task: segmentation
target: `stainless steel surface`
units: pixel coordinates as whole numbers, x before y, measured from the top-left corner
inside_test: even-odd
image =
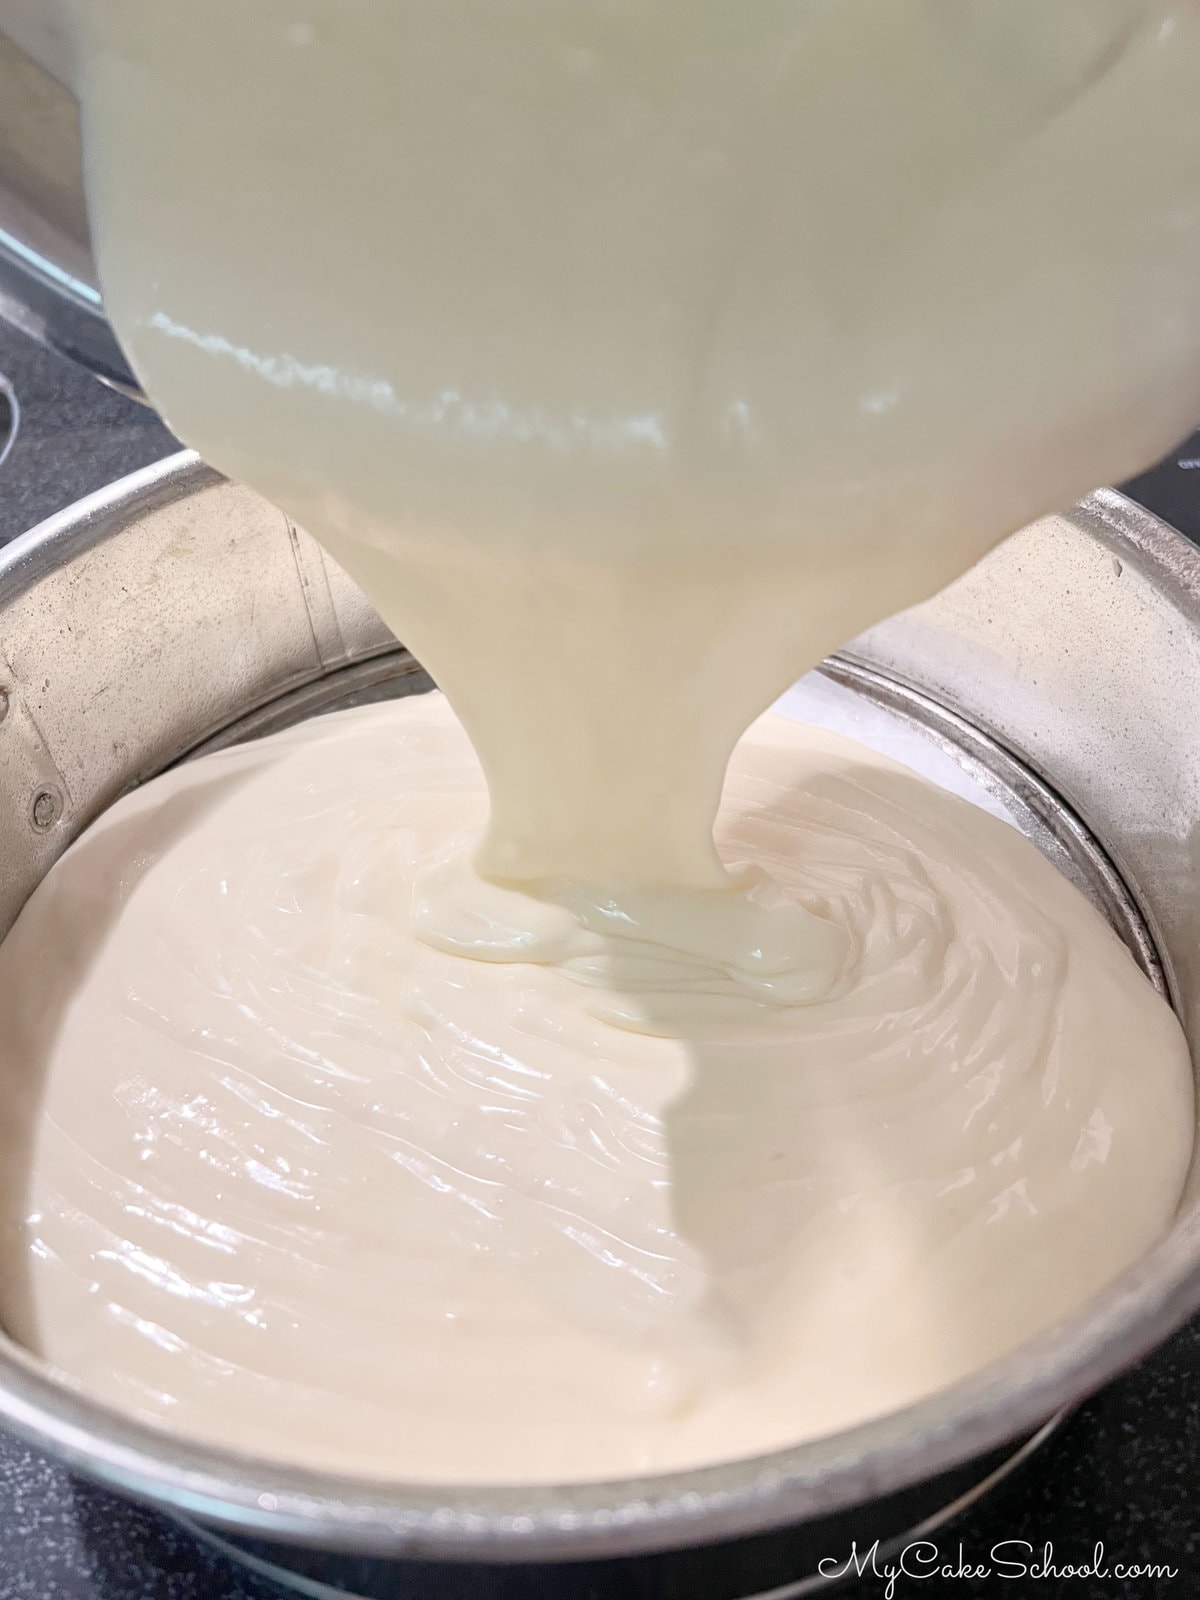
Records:
[[[291,695],[289,715],[412,677],[412,668],[350,581],[277,511],[183,455],[117,485],[10,546],[0,557],[0,680],[11,709],[0,729],[0,932],[68,841],[122,790],[223,735],[261,732]],[[1021,534],[939,598],[871,632],[835,671],[930,729],[1026,808],[1040,844],[1075,872],[1149,962],[1158,958],[1194,1044],[1200,1027],[1200,857],[1193,842],[1200,824],[1200,556],[1177,535],[1111,493]],[[1200,1220],[1194,1179],[1187,1205],[1167,1239],[1079,1314],[989,1369],[894,1416],[772,1456],[659,1478],[564,1488],[437,1489],[353,1480],[244,1459],[122,1419],[65,1386],[20,1348],[0,1343],[0,1416],[71,1464],[122,1489],[235,1532],[365,1552],[514,1560],[612,1555],[710,1541],[824,1516],[928,1478],[1026,1434],[1152,1348],[1200,1304]],[[61,815],[38,833],[34,808],[44,792],[61,796]]]
[[[354,1572],[341,1572],[333,1561],[326,1577],[318,1577],[243,1549],[238,1543],[193,1520],[180,1517],[179,1521],[199,1540],[263,1578],[307,1600],[377,1600],[380,1590],[372,1585],[373,1594],[357,1587]],[[881,1568],[919,1541],[927,1540],[1015,1473],[1046,1443],[1065,1419],[1060,1414],[967,1489],[901,1533],[880,1543],[876,1560]],[[827,1576],[818,1571],[768,1589],[742,1590],[737,1600],[801,1600],[844,1588],[844,1576],[838,1572]],[[424,1571],[404,1589],[402,1573],[384,1575],[389,1600],[401,1600],[409,1594],[422,1600],[438,1600],[429,1593]],[[640,1595],[687,1593],[687,1589],[655,1588],[644,1572],[635,1590]],[[529,1592],[539,1600],[546,1600],[543,1568],[536,1566]],[[512,1583],[496,1585],[506,1600],[517,1600]],[[593,1590],[587,1600],[596,1600]],[[872,1540],[860,1547],[869,1549]]]
[[[6,25],[28,44],[40,37],[31,17],[11,0],[0,0],[0,315],[34,337],[81,364],[113,386],[140,399],[140,389],[105,318],[90,244],[83,188],[79,108],[72,91],[13,42]]]
[[[1193,546],[1118,493],[1098,491],[1071,516],[1049,519],[1015,536],[937,600],[863,636],[850,655],[955,707],[969,723],[1020,755],[1032,772],[1044,778],[1104,844],[1121,878],[1134,887],[1156,945],[1165,958],[1167,984],[1191,1038],[1200,1030],[1200,556]]]

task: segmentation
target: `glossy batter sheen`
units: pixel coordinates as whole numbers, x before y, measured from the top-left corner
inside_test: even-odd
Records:
[[[426,1478],[581,1477],[730,1456],[844,1424],[948,1381],[1079,1302],[1166,1226],[1191,1144],[1186,1058],[1176,1025],[1093,914],[1010,833],[863,759],[762,731],[742,750],[716,849],[712,832],[729,752],[752,719],[833,645],[947,580],[1012,527],[1146,463],[1200,416],[1200,11],[1188,0],[615,0],[83,0],[75,6],[91,193],[107,303],[146,387],[182,437],[305,523],[353,573],[445,690],[483,764],[489,802],[457,732],[383,711],[184,774],[123,806],[55,877],[6,947],[7,985],[103,928],[112,878],[135,885],[56,1033],[26,1047],[51,1065],[25,1241],[34,1346],[126,1405],[263,1450]],[[179,834],[160,864],[142,832]],[[38,930],[62,896],[58,943]]]
[[[451,699],[487,769],[492,809],[478,864],[505,880],[720,887],[711,833],[724,768],[737,737],[792,681],[867,625],[935,590],[1012,529],[1152,460],[1200,417],[1200,6],[1185,0],[689,0],[79,0],[89,184],[107,304],[135,366],[180,438],[287,509],[337,555]]]
[[[0,997],[30,1130],[25,1296],[9,1310],[19,1336],[118,1405],[185,1431],[277,1456],[409,1479],[565,1480],[654,1470],[766,1450],[889,1410],[977,1366],[1068,1311],[1156,1238],[1175,1201],[1191,1150],[1191,1078],[1180,1029],[1097,913],[1008,825],[849,742],[772,715],[754,726],[735,756],[716,837],[725,860],[772,880],[763,897],[828,918],[849,936],[854,960],[828,1000],[805,1007],[729,998],[727,973],[676,964],[637,927],[613,922],[564,965],[497,964],[439,952],[412,934],[409,911],[425,865],[484,820],[487,793],[469,744],[439,695],[348,713],[185,767],[119,803],[51,873],[0,950]]]

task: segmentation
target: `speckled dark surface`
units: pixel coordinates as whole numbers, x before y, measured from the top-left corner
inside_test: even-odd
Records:
[[[1198,1321],[1147,1362],[1085,1406],[1023,1470],[982,1504],[934,1537],[943,1563],[976,1565],[995,1565],[991,1577],[900,1577],[893,1592],[902,1600],[937,1594],[1022,1600],[1140,1600],[1200,1595],[1200,1326]],[[0,1600],[266,1600],[278,1591],[239,1574],[161,1518],[79,1483],[38,1454],[0,1432]],[[0,371],[11,379],[23,408],[21,436],[0,471],[0,545],[80,496],[176,448],[170,435],[149,413],[105,390],[0,325]],[[1198,434],[1163,467],[1133,487],[1140,497],[1200,543],[1200,439]],[[1054,1568],[1089,1562],[1097,1542],[1104,1543],[1106,1564],[1161,1564],[1176,1569],[1175,1578],[1031,1577],[990,1562],[990,1552],[1002,1541],[1023,1541],[1039,1556],[1050,1542]],[[840,1592],[857,1597],[885,1596],[889,1579],[873,1577]],[[566,1591],[547,1585],[540,1600],[587,1600],[586,1584]],[[998,1556],[1029,1563],[1033,1555],[1012,1544]],[[920,1572],[928,1571],[929,1551],[909,1557]],[[644,1600],[635,1575],[630,1577],[630,1600]]]
[[[121,476],[179,447],[152,412],[110,391],[0,322],[0,373],[7,375],[17,396],[22,417],[13,450],[0,470],[0,544],[37,524],[47,516]]]

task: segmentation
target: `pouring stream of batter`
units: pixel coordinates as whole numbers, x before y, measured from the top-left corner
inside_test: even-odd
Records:
[[[559,884],[591,885],[604,896],[657,887],[733,896],[711,838],[725,768],[737,737],[794,679],[867,625],[940,587],[1004,533],[1147,460],[1189,427],[1200,408],[1200,133],[1194,111],[1200,19],[1182,0],[1033,0],[790,0],[565,6],[558,0],[448,0],[398,7],[385,0],[107,0],[79,5],[90,190],[108,307],[148,390],[183,439],[287,509],[348,567],[449,696],[484,765],[492,804],[478,871],[553,899]],[[780,940],[817,993],[846,955],[836,931],[795,917]],[[446,939],[471,948],[481,931],[443,899]],[[688,942],[699,920],[685,899],[672,937]]]

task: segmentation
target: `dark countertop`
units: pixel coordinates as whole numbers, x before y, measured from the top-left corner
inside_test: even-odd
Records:
[[[1107,1564],[1160,1564],[1176,1569],[1175,1578],[1016,1577],[999,1568],[990,1577],[900,1578],[893,1592],[901,1600],[936,1594],[1021,1600],[1151,1600],[1200,1593],[1200,1318],[1155,1355],[1077,1412],[1042,1451],[990,1497],[933,1538],[943,1563],[972,1565],[987,1565],[992,1548],[1003,1541],[1024,1541],[1037,1553],[1050,1542],[1054,1568],[1089,1563],[1096,1543],[1104,1544]],[[35,1452],[0,1432],[0,1600],[266,1600],[277,1591],[245,1577],[160,1517],[83,1484]],[[21,434],[0,472],[0,544],[91,490],[177,447],[154,416],[103,388],[0,324],[0,371],[12,381],[22,408]],[[1200,439],[1198,434],[1160,468],[1128,488],[1200,543]],[[883,1600],[889,1581],[883,1576],[838,1592]],[[1010,1545],[1002,1554],[1013,1560],[1034,1558]]]
[[[81,497],[180,447],[152,412],[111,391],[65,361],[45,351],[0,320],[0,373],[9,379],[21,409],[15,445],[0,469],[0,545]]]

